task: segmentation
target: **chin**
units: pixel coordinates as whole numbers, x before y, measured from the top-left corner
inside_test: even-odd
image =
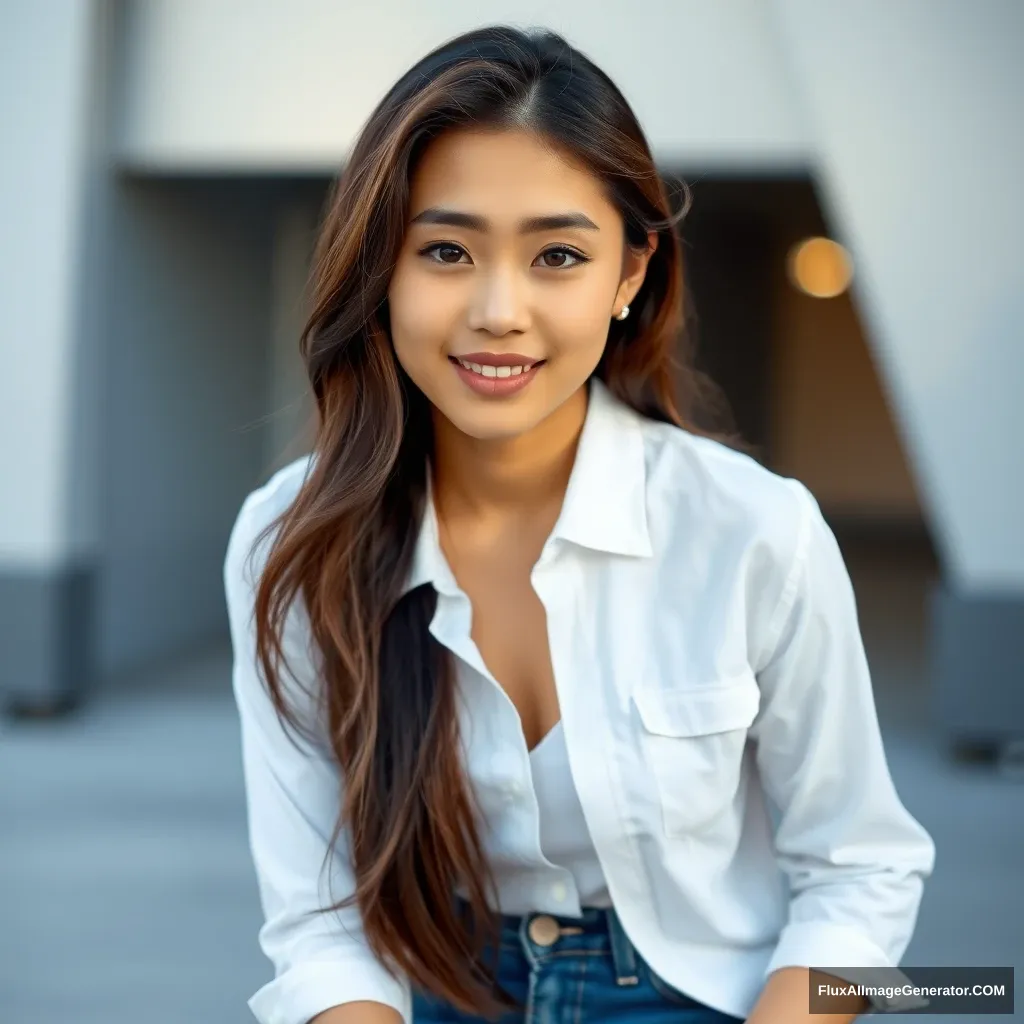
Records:
[[[495,402],[492,406],[471,410],[465,408],[442,410],[444,414],[461,433],[480,441],[495,441],[508,440],[526,433],[538,423],[541,418],[524,409],[503,409]]]

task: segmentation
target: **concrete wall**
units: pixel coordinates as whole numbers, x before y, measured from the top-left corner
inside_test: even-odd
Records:
[[[146,0],[127,5],[128,69],[118,155],[124,164],[140,168],[250,168],[333,171],[348,151],[362,123],[392,82],[429,48],[462,31],[489,22],[545,25],[562,30],[622,85],[663,159],[699,166],[800,166],[808,153],[807,130],[775,41],[769,8],[760,0],[709,3],[704,0],[647,0],[637,7],[610,0],[447,0],[443,3],[391,0],[363,4],[316,0],[208,0],[190,5],[171,0]]]
[[[1018,129],[1024,102],[1024,6],[1015,0],[907,0],[896,5],[877,0],[851,5],[820,4],[812,0],[773,0],[784,56],[796,84],[815,144],[816,166],[830,217],[854,255],[857,271],[853,291],[909,452],[951,585],[963,593],[1024,592],[1024,542],[1019,525],[1024,502],[1024,427],[1018,399],[1024,379],[1024,208],[1019,187],[1024,175],[1024,134]]]
[[[772,466],[778,471],[801,479],[813,492],[828,515],[855,516],[891,524],[919,524],[923,513],[917,489],[881,378],[849,292],[832,299],[815,299],[800,292],[779,272],[775,288],[771,414]],[[778,252],[774,268],[781,269],[785,253]]]
[[[74,436],[89,444],[79,430],[88,430],[88,421],[75,423],[76,377],[90,361],[79,349],[92,339],[80,329],[83,313],[83,280],[79,272],[85,256],[92,147],[90,103],[96,95],[92,76],[102,68],[103,57],[96,31],[98,5],[81,0],[55,0],[46,4],[4,5],[0,11],[0,129],[5,155],[0,164],[0,412],[0,568],[48,572],[73,560],[89,560],[95,540],[94,504],[84,493],[80,517],[67,519]]]
[[[392,80],[430,46],[464,29],[493,20],[558,27],[609,71],[633,102],[663,163],[686,168],[811,166],[818,175],[832,222],[856,259],[855,298],[927,511],[952,579],[960,589],[1024,588],[1024,547],[1011,509],[1024,507],[1024,484],[1014,469],[1024,453],[1024,430],[1014,409],[1019,381],[1024,380],[1024,301],[1018,252],[1024,217],[1017,184],[1024,173],[1024,142],[1014,128],[1024,97],[1024,67],[1017,42],[1024,33],[1024,7],[1013,0],[907,0],[898,6],[871,0],[868,7],[787,0],[710,4],[689,0],[644,4],[643,15],[610,0],[550,5],[519,0],[461,0],[436,6],[396,0],[361,6],[307,1],[291,5],[213,0],[197,6],[154,0],[126,7],[127,77],[117,150],[123,164],[137,168],[292,168],[334,170],[370,109]]]
[[[271,342],[270,346],[268,423],[265,462],[272,469],[280,468],[311,449],[314,403],[299,350],[299,341],[307,312],[307,287],[312,253],[320,212],[318,191],[314,183],[312,188],[294,192],[277,208],[273,226],[271,286]]]
[[[275,190],[240,182],[169,182],[122,179],[117,185],[111,220],[111,260],[106,271],[107,345],[103,376],[102,455],[102,566],[99,597],[100,667],[104,676],[116,675],[220,636],[223,624],[223,596],[219,575],[227,533],[244,494],[259,483],[266,467],[270,350],[272,224],[278,199]]]
[[[112,6],[104,0],[56,0],[47,4],[4,5],[0,13],[0,129],[4,150],[0,173],[0,469],[0,706],[59,707],[94,680],[95,598],[99,532],[96,466],[99,444],[97,413],[101,363],[101,290],[104,241],[107,122]]]

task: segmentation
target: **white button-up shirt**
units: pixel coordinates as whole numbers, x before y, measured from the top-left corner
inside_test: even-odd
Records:
[[[694,998],[731,1015],[748,1016],[770,972],[787,965],[860,969],[896,966],[910,939],[935,847],[926,832],[901,804],[887,768],[851,584],[836,541],[808,489],[717,443],[639,416],[595,381],[562,511],[530,578],[546,612],[551,654],[571,774],[612,900],[631,942],[659,975]],[[265,918],[258,938],[277,975],[248,1002],[261,1024],[301,1024],[330,1006],[362,999],[390,1004],[411,1021],[409,982],[392,978],[368,951],[355,908],[338,915],[307,915],[332,893],[335,901],[353,885],[344,843],[321,880],[321,867],[341,799],[341,783],[325,742],[313,747],[281,728],[256,672],[251,619],[253,578],[244,560],[257,534],[292,502],[308,468],[308,456],[283,469],[245,500],[231,536],[224,571],[234,650],[233,685],[241,719],[251,845]],[[433,502],[429,499],[407,587],[431,583],[439,594],[430,632],[455,655],[467,770],[487,819],[487,852],[500,883],[501,910],[575,915],[581,905],[570,873],[547,862],[538,846],[538,811],[528,751],[516,710],[485,665],[470,635],[471,607],[440,550]],[[299,612],[290,618],[286,649],[301,690],[316,691],[315,669]],[[265,543],[251,565],[258,573]]]

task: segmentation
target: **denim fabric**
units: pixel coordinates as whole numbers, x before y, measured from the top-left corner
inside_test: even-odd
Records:
[[[649,967],[627,937],[613,909],[585,908],[583,919],[533,913],[520,917],[503,914],[498,978],[504,989],[525,1007],[524,1011],[511,1011],[500,1019],[500,1024],[575,1024],[629,1022],[633,1024],[728,1024],[740,1019],[705,1006],[669,985]],[[416,1024],[482,1024],[484,1018],[466,1015],[446,1003],[413,989],[413,1019]],[[560,928],[551,944],[540,944],[531,936],[531,925],[538,918],[549,918],[532,935],[555,934],[551,920]]]

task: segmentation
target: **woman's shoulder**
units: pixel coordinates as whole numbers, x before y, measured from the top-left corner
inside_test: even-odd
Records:
[[[264,526],[286,510],[298,495],[313,458],[312,454],[306,454],[277,470],[262,484],[247,494],[242,504],[239,515],[244,515],[254,522],[261,522]]]
[[[306,477],[312,458],[312,454],[307,454],[277,470],[263,483],[245,496],[231,530],[225,563],[225,573],[229,580],[240,581],[244,577],[247,584],[252,587],[253,579],[247,570],[253,563],[248,562],[251,555],[257,564],[266,553],[274,531],[268,529],[287,511],[297,496]],[[259,551],[253,554],[257,541],[261,541]]]
[[[821,514],[816,501],[806,486],[798,480],[775,471],[748,454],[725,443],[670,424],[645,420],[643,427],[649,512],[654,520],[678,535],[678,531],[709,544],[722,543],[755,545],[783,566],[790,563],[812,518]]]
[[[223,578],[228,616],[235,658],[235,668],[232,674],[233,686],[239,708],[253,721],[259,722],[263,736],[278,736],[279,718],[263,682],[262,667],[257,661],[254,611],[257,585],[266,565],[279,517],[288,510],[301,489],[312,457],[304,456],[278,470],[245,497],[232,528],[223,566]],[[318,676],[308,617],[300,595],[290,603],[279,638],[285,661],[279,668],[278,683],[295,722],[301,724],[301,734],[289,738],[312,742],[321,753],[330,749],[319,718]]]

